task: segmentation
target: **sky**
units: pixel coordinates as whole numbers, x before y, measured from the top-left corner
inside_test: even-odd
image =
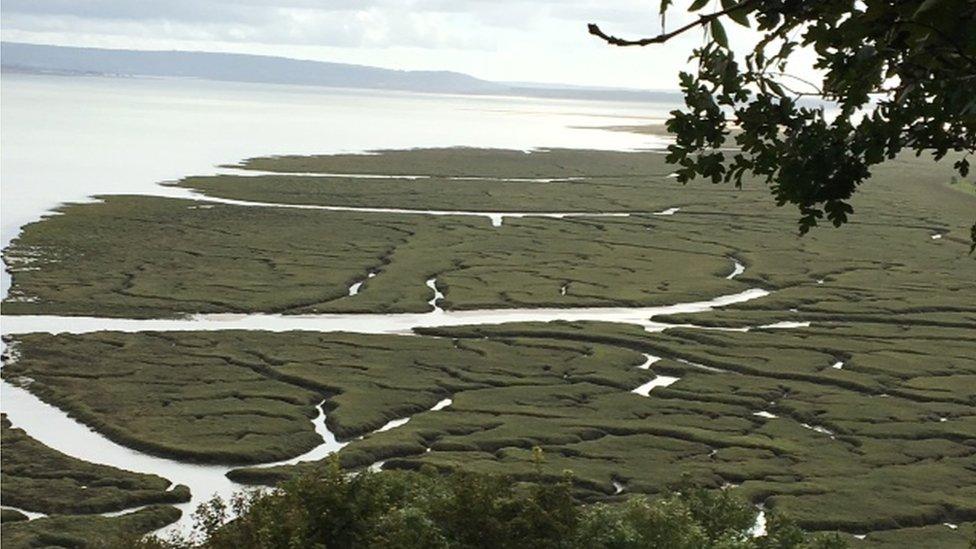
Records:
[[[522,81],[665,90],[677,89],[677,72],[685,67],[691,50],[702,41],[701,31],[691,32],[666,45],[641,48],[616,48],[587,34],[586,23],[597,23],[608,33],[628,37],[651,36],[661,31],[657,0],[166,0],[4,0],[1,5],[0,34],[3,40],[47,44],[134,49],[167,49],[248,53],[361,64],[400,69],[453,70],[496,81]],[[754,35],[745,28],[730,29],[730,40],[753,41]],[[668,20],[669,29],[690,19],[678,9]]]

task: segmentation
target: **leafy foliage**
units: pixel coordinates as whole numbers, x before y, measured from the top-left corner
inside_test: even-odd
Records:
[[[625,40],[604,34],[596,25],[590,25],[590,32],[617,46],[660,44],[686,31],[701,27],[710,39],[692,53],[698,72],[679,75],[687,109],[674,111],[666,127],[677,138],[667,159],[678,165],[678,179],[683,183],[698,177],[742,186],[744,176],[756,176],[769,183],[777,203],[798,206],[800,233],[806,232],[824,217],[838,227],[854,212],[849,202],[857,187],[869,176],[871,167],[906,150],[931,153],[936,160],[956,151],[955,169],[965,178],[970,169],[969,155],[976,151],[976,39],[976,3],[972,0],[928,0],[921,2],[886,0],[862,2],[827,0],[722,0],[719,11],[704,12],[713,2],[693,1],[688,10],[701,14],[697,20],[667,34],[640,40]],[[824,76],[819,84],[787,75],[788,64],[804,46],[816,54],[815,68]],[[757,29],[762,39],[745,56],[737,55],[729,43],[724,24],[733,23]],[[822,105],[811,106],[802,100],[807,95],[837,104],[838,112],[829,114]],[[733,126],[738,130],[734,138],[738,151],[722,151]],[[661,18],[673,8],[671,0],[660,1]],[[972,230],[976,247],[976,224]]]
[[[808,536],[785,519],[772,516],[768,534],[756,537],[749,533],[757,514],[751,506],[728,492],[689,488],[654,501],[637,496],[621,504],[580,505],[572,496],[572,476],[568,473],[555,482],[517,483],[503,476],[458,472],[446,476],[432,470],[347,474],[335,462],[319,476],[303,476],[287,482],[271,493],[241,494],[228,504],[216,498],[196,511],[199,540],[125,540],[121,546],[148,549],[178,549],[194,547],[217,549],[248,547],[268,549],[362,547],[410,549],[433,548],[615,548],[722,549],[838,548],[847,546],[836,536]]]

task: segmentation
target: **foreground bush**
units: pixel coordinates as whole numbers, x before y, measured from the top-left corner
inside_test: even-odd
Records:
[[[754,538],[751,532],[758,512],[751,506],[728,492],[690,489],[656,500],[636,496],[621,504],[581,504],[572,498],[571,476],[553,483],[516,483],[505,477],[459,472],[444,476],[434,471],[345,474],[336,464],[323,473],[286,482],[272,493],[240,495],[228,505],[217,499],[200,508],[195,515],[199,541],[152,539],[125,544],[146,549],[179,549],[193,547],[220,549],[260,548],[265,549],[344,548],[358,547],[411,549],[448,548],[587,548],[745,549],[836,548],[847,546],[838,536],[808,536],[787,521],[770,515],[767,535]]]

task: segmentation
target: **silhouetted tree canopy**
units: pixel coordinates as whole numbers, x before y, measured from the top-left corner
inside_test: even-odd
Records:
[[[870,167],[907,150],[941,159],[952,150],[961,153],[953,166],[965,178],[971,166],[968,157],[976,148],[976,0],[693,0],[688,9],[699,17],[689,24],[651,38],[623,39],[608,34],[592,23],[588,31],[615,46],[645,46],[664,43],[692,29],[704,29],[708,40],[691,54],[698,72],[679,74],[687,108],[672,112],[666,126],[677,142],[669,147],[669,160],[677,165],[678,180],[684,183],[698,176],[741,186],[743,176],[755,175],[769,183],[778,204],[795,204],[800,211],[799,230],[804,234],[824,217],[838,227],[854,212],[848,200],[870,173]],[[787,63],[804,46],[816,53],[816,68],[823,72],[822,81],[811,82],[788,75]],[[724,27],[734,23],[758,30],[760,41],[745,55],[734,55]],[[838,104],[836,116],[826,116],[823,108],[800,101],[804,97],[814,97]],[[733,125],[737,128],[735,152],[721,150]],[[674,1],[660,0],[662,28]],[[976,224],[971,233],[976,248]]]

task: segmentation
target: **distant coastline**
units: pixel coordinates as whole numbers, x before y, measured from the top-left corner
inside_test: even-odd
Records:
[[[611,88],[597,88],[541,83],[506,83],[484,80],[462,73],[447,71],[405,71],[358,65],[256,55],[184,51],[153,51],[88,48],[4,42],[0,45],[0,70],[5,73],[35,74],[69,76],[186,78],[222,81],[401,91],[437,94],[481,95],[576,100],[639,102],[673,102],[682,100],[680,93],[675,91],[651,91]]]

